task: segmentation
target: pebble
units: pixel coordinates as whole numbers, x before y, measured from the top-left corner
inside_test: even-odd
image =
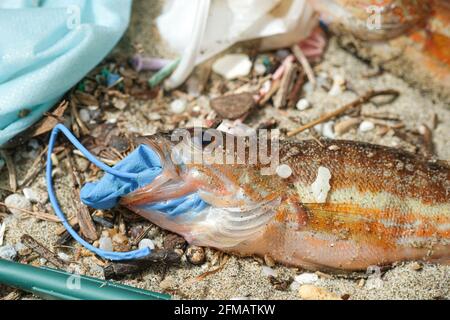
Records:
[[[182,237],[176,234],[169,234],[164,238],[163,245],[164,249],[169,250],[182,249],[185,247],[186,243],[185,239]]]
[[[7,245],[0,247],[0,257],[1,259],[10,260],[14,260],[17,255],[17,251],[15,249],[12,245]]]
[[[410,266],[411,269],[415,271],[419,271],[422,270],[423,266],[423,265],[418,262],[413,262]]]
[[[113,98],[112,102],[113,106],[119,110],[124,110],[126,108],[127,104],[124,100],[116,98]]]
[[[159,285],[161,289],[166,290],[173,288],[174,283],[174,279],[171,276],[167,276],[161,281]]]
[[[90,119],[91,119],[89,110],[88,110],[84,108],[79,111],[79,115],[81,120],[86,123],[89,123]]]
[[[221,117],[225,119],[229,119],[234,120],[239,118],[246,114],[247,112],[255,106],[255,101],[251,93],[243,93],[239,94],[235,94],[227,95],[215,98],[210,101],[211,108]]]
[[[139,242],[138,247],[139,249],[150,248],[150,250],[154,250],[155,249],[155,245],[153,241],[150,239],[143,239]]]
[[[359,131],[362,132],[367,132],[373,130],[375,127],[374,123],[369,121],[362,121],[359,127]]]
[[[70,259],[71,259],[69,255],[63,252],[58,252],[57,254],[60,259],[66,262],[70,261]]]
[[[186,109],[186,101],[182,99],[177,99],[173,101],[172,101],[170,105],[171,112],[176,113],[174,114],[179,114],[183,113]]]
[[[299,297],[303,299],[304,300],[341,300],[341,298],[335,294],[326,290],[326,289],[309,284],[301,285],[298,291]]]
[[[268,277],[273,276],[271,277],[276,277],[277,275],[276,271],[273,269],[267,266],[262,266],[262,274]]]
[[[188,261],[192,264],[196,265],[200,265],[204,263],[206,259],[205,250],[201,247],[191,245],[187,247],[186,253],[186,257]]]
[[[346,85],[346,80],[340,75],[335,75],[333,78],[333,83],[332,87],[329,92],[329,95],[333,96],[337,96],[344,92],[346,88],[345,83]]]
[[[19,194],[10,194],[4,201],[4,202],[9,211],[13,214],[18,215],[22,215],[23,211],[17,209],[22,209],[24,210],[31,211],[32,207],[31,203],[26,197]],[[15,208],[9,208],[11,207],[9,206],[13,207]]]
[[[99,240],[99,248],[106,251],[113,251],[113,246],[112,241],[110,237],[101,237]]]
[[[294,279],[294,281],[300,284],[311,284],[317,282],[319,279],[318,275],[314,273],[302,273],[304,274],[297,275]]]
[[[296,108],[301,111],[305,110],[311,107],[311,105],[309,101],[305,98],[303,98],[299,100],[296,105]]]
[[[262,63],[255,63],[254,68],[255,73],[258,75],[264,75],[266,72],[266,68],[264,64]]]
[[[227,54],[216,60],[212,66],[212,70],[216,73],[220,75],[229,80],[241,77],[246,76],[250,73],[252,67],[252,63],[250,59],[247,55],[243,54]]]
[[[39,190],[35,188],[24,188],[23,191],[23,193],[25,197],[26,198],[33,203],[37,203],[44,204],[48,201],[48,196],[47,192],[43,191],[44,190]]]

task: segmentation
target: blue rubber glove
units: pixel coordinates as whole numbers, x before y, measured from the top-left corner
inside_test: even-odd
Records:
[[[0,0],[0,146],[38,120],[47,111],[72,87],[78,82],[106,56],[117,43],[128,26],[132,0]]]
[[[98,209],[108,209],[113,208],[117,204],[121,197],[137,189],[145,186],[152,182],[162,171],[161,164],[158,155],[145,145],[140,145],[137,149],[132,152],[128,156],[113,167],[114,169],[124,173],[133,173],[138,174],[138,179],[133,179],[121,178],[106,172],[102,179],[93,183],[86,183],[81,190],[80,194],[82,202],[88,206]],[[197,193],[194,193],[180,198],[153,204],[143,205],[142,209],[163,212],[167,215],[173,217],[188,212],[197,212],[207,206],[200,198]]]

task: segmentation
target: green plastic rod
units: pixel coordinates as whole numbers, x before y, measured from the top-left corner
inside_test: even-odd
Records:
[[[149,291],[91,277],[71,274],[63,271],[45,267],[40,268],[0,259],[0,284],[2,284],[31,292],[45,299],[80,300],[170,300],[170,295]]]

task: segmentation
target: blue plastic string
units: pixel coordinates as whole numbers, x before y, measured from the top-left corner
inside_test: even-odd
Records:
[[[72,237],[87,249],[104,258],[115,261],[120,260],[130,260],[144,257],[150,254],[151,250],[148,247],[141,249],[128,252],[113,252],[100,249],[93,246],[80,237],[68,222],[60,207],[54,191],[52,176],[52,162],[51,155],[53,151],[56,139],[59,132],[62,132],[75,147],[80,150],[83,155],[90,161],[103,170],[108,173],[115,176],[126,179],[139,179],[139,174],[118,171],[108,166],[100,161],[87,150],[65,126],[58,124],[51,132],[47,155],[46,176],[49,198],[54,210],[66,229]]]

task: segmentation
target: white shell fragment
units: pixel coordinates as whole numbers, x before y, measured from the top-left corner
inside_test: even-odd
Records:
[[[170,108],[172,112],[176,114],[180,114],[184,112],[186,109],[186,101],[182,99],[177,99],[173,101],[172,101],[170,105]]]
[[[101,237],[99,240],[99,248],[106,251],[113,251],[113,246],[112,241],[110,237]]]
[[[312,284],[318,281],[319,279],[318,275],[314,273],[302,273],[304,274],[297,275],[294,279],[294,281],[300,284]]]
[[[373,130],[375,127],[374,123],[369,121],[362,121],[359,127],[359,131],[362,132],[367,132]]]
[[[270,276],[275,277],[277,276],[277,274],[275,270],[269,267],[265,266],[263,266],[262,269],[263,276],[264,275],[268,277]]]
[[[153,241],[150,239],[143,239],[139,242],[138,247],[139,249],[143,249],[148,247],[149,249],[153,250],[155,249],[155,245]]]
[[[296,108],[301,111],[305,110],[311,107],[311,105],[309,101],[305,98],[303,98],[299,100],[296,105]]]
[[[227,54],[220,58],[215,61],[212,67],[213,71],[218,74],[229,80],[234,79],[240,77],[247,76],[250,72],[252,67],[252,63],[248,56],[244,54]]]
[[[346,88],[346,80],[340,75],[335,75],[333,78],[333,83],[332,87],[329,92],[329,95],[333,96],[337,96],[344,92]]]
[[[331,187],[329,182],[331,178],[331,173],[329,169],[323,166],[319,167],[318,172],[316,179],[311,185],[311,190],[314,197],[317,203],[325,203],[329,192]]]
[[[48,194],[44,190],[40,190],[36,188],[24,188],[23,191],[24,196],[30,201],[33,203],[39,203],[44,204],[47,202],[48,198]]]

